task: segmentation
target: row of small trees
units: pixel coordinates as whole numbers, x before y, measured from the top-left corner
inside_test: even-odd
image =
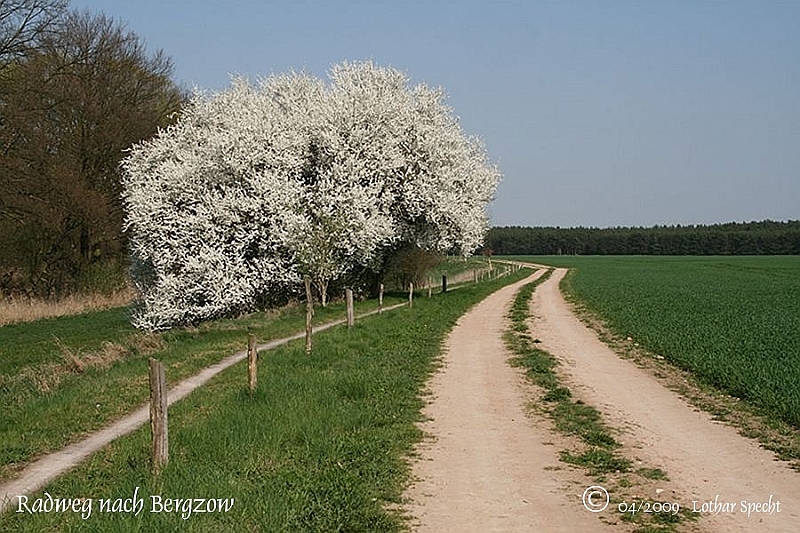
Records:
[[[133,322],[141,328],[158,329],[243,311],[270,294],[298,291],[305,277],[309,301],[312,283],[324,303],[329,283],[355,271],[378,270],[394,248],[413,246],[424,250],[468,254],[481,244],[487,225],[486,205],[492,199],[500,176],[477,139],[465,135],[439,89],[412,84],[403,72],[364,62],[338,64],[330,70],[328,82],[300,72],[273,76],[254,84],[237,78],[229,89],[213,94],[195,94],[178,121],[151,140],[137,145],[123,162],[126,223],[131,242],[132,274],[140,298]]]

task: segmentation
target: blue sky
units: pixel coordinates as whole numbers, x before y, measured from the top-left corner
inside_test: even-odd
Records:
[[[443,87],[467,134],[480,136],[505,177],[490,208],[493,225],[624,226],[800,219],[800,30],[800,1],[673,0],[589,1],[342,1],[72,0],[71,7],[107,13],[138,34],[152,50],[160,48],[173,59],[178,83],[213,90],[225,89],[233,72],[253,78],[301,68],[323,78],[331,65],[346,60],[370,60],[405,71],[415,81]]]

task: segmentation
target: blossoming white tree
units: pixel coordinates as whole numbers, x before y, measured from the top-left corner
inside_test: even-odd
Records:
[[[399,240],[437,251],[456,250],[466,255],[480,245],[487,226],[486,205],[491,200],[500,178],[498,170],[487,163],[485,151],[477,140],[465,136],[440,92],[421,85],[411,87],[404,73],[367,62],[333,66],[328,84],[304,74],[273,75],[255,87],[243,80],[235,80],[230,89],[214,95],[196,95],[176,125],[160,133],[155,139],[135,146],[123,164],[125,172],[124,193],[133,264],[132,273],[141,301],[133,320],[137,326],[153,329],[224,315],[251,307],[256,298],[275,290],[295,290],[306,276],[325,302],[328,283],[357,266],[376,267],[384,251]]]
[[[269,131],[281,124],[269,123],[255,92],[244,83],[237,81],[231,90],[211,98],[197,95],[176,125],[162,132],[153,140],[136,146],[125,161],[124,197],[131,245],[132,277],[139,294],[139,305],[134,315],[134,323],[139,327],[155,329],[197,321],[250,307],[258,294],[297,283],[299,279],[290,257],[280,253],[280,241],[274,230],[284,221],[286,206],[294,202],[297,194],[292,182],[275,170],[299,168],[302,162],[295,152],[300,139],[294,130]]]

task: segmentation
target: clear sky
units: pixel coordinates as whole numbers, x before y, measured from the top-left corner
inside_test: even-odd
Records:
[[[174,61],[176,82],[216,91],[227,87],[232,73],[255,78],[294,69],[325,77],[330,66],[344,60],[368,60],[405,71],[415,81],[443,87],[466,133],[480,137],[505,177],[490,208],[493,225],[624,226],[800,219],[800,2],[793,0],[632,0],[628,1],[320,0],[72,0],[71,7],[106,13],[137,33],[151,50],[162,49]]]

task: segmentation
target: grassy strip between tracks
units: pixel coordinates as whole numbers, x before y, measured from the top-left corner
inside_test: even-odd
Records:
[[[573,397],[570,389],[564,385],[556,370],[559,363],[551,354],[537,347],[538,340],[532,336],[527,323],[530,316],[530,299],[537,286],[548,278],[553,270],[548,270],[543,276],[521,288],[516,295],[508,315],[510,326],[505,335],[506,344],[516,356],[511,361],[512,365],[524,368],[528,378],[541,391],[530,404],[532,414],[543,414],[551,419],[555,430],[566,437],[567,447],[559,452],[561,461],[584,469],[597,482],[610,491],[611,505],[598,518],[614,524],[617,520],[630,524],[637,533],[673,532],[682,521],[697,519],[683,506],[676,512],[620,513],[618,504],[631,501],[658,503],[639,497],[640,490],[656,481],[667,481],[667,474],[660,469],[636,464],[621,453],[621,444],[611,435],[614,431],[603,422],[601,414],[597,409]]]
[[[75,511],[28,513],[9,512],[0,518],[0,529],[15,531],[374,531],[401,531],[409,527],[398,506],[409,474],[407,459],[420,435],[417,423],[423,403],[420,395],[427,378],[434,369],[444,339],[459,317],[470,307],[502,286],[530,274],[527,269],[495,281],[461,286],[458,290],[428,298],[418,293],[413,306],[359,320],[353,328],[339,327],[317,334],[312,355],[305,356],[301,340],[260,355],[258,389],[252,394],[247,390],[246,363],[235,365],[169,409],[170,462],[157,480],[150,473],[150,430],[146,426],[106,447],[82,465],[28,498],[29,509],[47,493],[54,498],[80,499],[80,508],[91,505],[91,516]],[[173,500],[190,498],[233,500],[230,510],[201,513],[190,512]],[[132,506],[137,498],[143,501],[139,515]],[[108,499],[108,506],[101,512],[100,504]],[[167,499],[174,508],[167,512]]]

